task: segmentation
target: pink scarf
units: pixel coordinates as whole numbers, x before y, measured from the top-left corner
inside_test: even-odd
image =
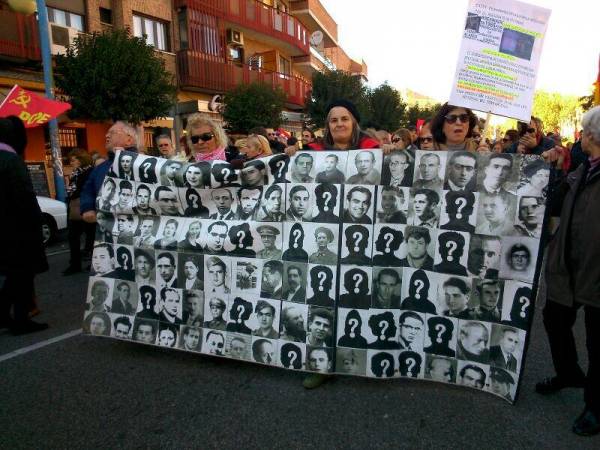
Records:
[[[201,153],[199,152],[195,154],[195,159],[198,163],[198,161],[210,161],[219,160],[226,161],[226,154],[224,148],[218,148],[213,151],[206,153]]]

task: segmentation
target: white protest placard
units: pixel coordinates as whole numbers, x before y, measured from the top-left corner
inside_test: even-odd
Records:
[[[449,102],[451,104],[509,117],[528,122],[530,117],[538,66],[551,10],[533,5],[513,0],[470,0],[461,47]]]

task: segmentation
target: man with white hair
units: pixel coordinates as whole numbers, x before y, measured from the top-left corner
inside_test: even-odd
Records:
[[[94,168],[83,187],[80,198],[81,212],[83,219],[90,224],[96,222],[96,209],[95,200],[100,189],[105,176],[113,164],[116,149],[122,149],[137,153],[138,139],[136,130],[124,122],[118,120],[109,129],[106,135],[105,146],[108,155],[108,159]]]

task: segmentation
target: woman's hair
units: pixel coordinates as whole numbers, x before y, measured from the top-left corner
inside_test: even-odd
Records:
[[[81,149],[74,149],[68,154],[69,158],[73,158],[78,160],[83,168],[92,165],[92,157],[85,150]]]
[[[255,146],[259,148],[262,154],[261,156],[268,156],[272,155],[272,151],[270,147],[269,142],[264,136],[255,134],[250,134],[246,139],[246,146]]]
[[[549,170],[549,166],[542,160],[541,159],[537,159],[526,165],[523,169],[523,173],[526,177],[530,178],[538,172],[538,171],[543,170]]]
[[[409,130],[406,128],[400,128],[393,133],[393,135],[398,136],[401,138],[404,143],[405,147],[408,147],[412,142],[411,134]]]
[[[446,143],[446,137],[443,132],[443,127],[445,120],[445,116],[449,114],[454,109],[461,108],[465,110],[469,118],[469,127],[466,136],[468,138],[472,136],[472,130],[478,123],[477,118],[471,109],[452,105],[450,105],[446,102],[432,119],[430,127],[434,141],[441,143]]]
[[[186,130],[187,134],[187,143],[190,148],[192,148],[191,136],[193,128],[197,128],[201,126],[207,126],[211,129],[215,139],[217,148],[226,148],[228,144],[228,139],[221,125],[209,118],[204,117],[199,112],[191,115],[188,119]]]
[[[356,119],[352,113],[348,111],[352,121],[352,133],[351,138],[350,149],[358,149],[360,139],[363,134],[360,129],[360,127]],[[326,148],[329,149],[334,149],[335,145],[330,131],[329,124],[331,113],[332,108],[328,113],[325,120],[325,128],[323,141]]]
[[[2,119],[0,119],[0,142],[9,145],[19,156],[23,156],[27,143],[27,137],[25,127],[22,121],[16,116],[12,115]]]

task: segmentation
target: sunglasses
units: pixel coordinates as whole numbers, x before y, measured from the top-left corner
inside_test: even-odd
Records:
[[[197,144],[201,139],[204,143],[210,140],[214,137],[214,133],[202,133],[204,134],[190,136],[190,139],[193,144]]]
[[[502,138],[502,142],[507,142],[510,140],[507,138]]]
[[[532,127],[528,127],[525,131],[532,134],[536,133],[537,130],[536,129]]]
[[[401,139],[403,138],[396,137],[392,139],[391,142],[393,143],[397,143],[403,140]]]
[[[420,140],[418,141],[427,143],[429,142],[433,142],[433,138],[431,137],[423,137],[418,139]]]
[[[454,114],[450,114],[445,116],[445,119],[448,124],[453,124],[458,120],[462,123],[468,123],[469,121],[469,115],[465,113],[465,114],[456,115]]]

